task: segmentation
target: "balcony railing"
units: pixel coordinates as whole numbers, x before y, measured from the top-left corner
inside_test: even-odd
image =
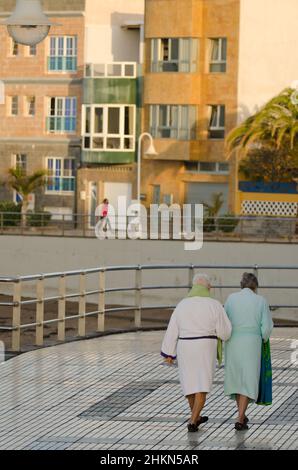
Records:
[[[76,72],[77,70],[77,57],[75,56],[52,56],[48,57],[48,71],[61,72]]]
[[[76,131],[76,117],[54,116],[49,116],[51,117],[47,117],[46,127],[48,132],[53,133],[75,133]]]
[[[88,78],[136,78],[137,66],[136,62],[113,62],[115,63],[95,64],[85,64],[85,77]]]

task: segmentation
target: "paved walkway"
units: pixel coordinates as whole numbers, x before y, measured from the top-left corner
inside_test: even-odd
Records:
[[[274,370],[274,404],[270,407],[251,406],[249,413],[250,430],[236,434],[233,425],[236,415],[233,402],[223,397],[223,368],[217,370],[214,388],[204,412],[209,415],[209,422],[201,426],[198,433],[188,434],[186,430],[188,411],[186,402],[181,393],[177,375],[177,369],[164,366],[158,352],[164,332],[131,333],[66,344],[51,348],[29,352],[0,365],[0,449],[92,449],[96,450],[117,449],[197,450],[202,449],[294,449],[298,447],[298,428],[297,365],[291,363],[292,340],[298,337],[298,329],[275,329],[272,341],[272,351]]]

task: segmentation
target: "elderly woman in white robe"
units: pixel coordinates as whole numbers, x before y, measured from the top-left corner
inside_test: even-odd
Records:
[[[232,329],[231,324],[220,302],[210,297],[211,282],[206,274],[197,274],[193,281],[193,287],[188,297],[180,301],[172,315],[162,344],[161,354],[169,364],[177,357],[180,381],[184,395],[187,397],[191,411],[191,417],[188,426],[189,432],[196,432],[200,424],[207,421],[208,417],[200,415],[205,403],[207,394],[211,391],[216,368],[217,348],[217,342],[218,338],[225,341],[229,339]]]

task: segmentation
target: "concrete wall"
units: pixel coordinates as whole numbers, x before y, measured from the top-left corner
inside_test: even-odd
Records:
[[[239,265],[243,264],[288,265],[298,265],[298,251],[296,245],[284,244],[267,244],[206,242],[200,251],[184,251],[184,244],[178,241],[114,241],[91,239],[52,238],[0,236],[0,257],[1,263],[0,276],[32,274],[43,272],[54,272],[112,265],[151,264],[180,264],[191,263],[212,265],[217,264]],[[147,291],[143,299],[144,305],[177,303],[187,290],[177,288],[188,283],[188,270],[145,271],[142,285],[175,285],[177,289],[153,291]],[[297,285],[297,271],[267,270],[260,273],[260,283],[264,285]],[[284,290],[267,290],[261,291],[268,299],[271,304],[298,305],[298,289]],[[211,275],[215,285],[238,285],[243,269],[228,271],[212,269],[202,269]],[[121,286],[125,287],[134,285],[134,273],[113,273],[107,276],[107,285],[111,287]],[[108,294],[107,301],[113,303],[133,304],[133,296],[129,294]],[[46,294],[56,294],[57,281],[47,281]],[[224,302],[229,291],[217,288],[214,293],[215,297]],[[68,278],[67,284],[71,291],[78,291],[78,278]],[[97,289],[97,276],[91,276],[87,282],[87,289]],[[277,311],[277,317],[288,316],[290,312],[298,318],[298,310]],[[24,289],[25,294],[32,295],[33,286],[28,283],[28,288]],[[2,284],[0,292],[7,292],[6,287]]]
[[[297,49],[298,37],[298,5],[297,0],[241,0],[240,7],[240,27],[238,93],[239,112],[238,121],[240,122],[254,112],[267,101],[287,87],[298,78],[297,60],[294,59],[293,55]]]
[[[106,2],[102,2],[99,9],[98,0],[86,0],[86,36],[85,61],[95,63],[123,62],[124,61],[139,61],[139,52],[140,34],[139,30],[127,31],[121,27],[129,21],[142,23],[144,14],[144,0],[110,0]]]

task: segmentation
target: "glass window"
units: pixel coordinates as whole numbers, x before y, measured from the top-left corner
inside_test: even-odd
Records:
[[[216,172],[216,162],[200,162],[200,171],[203,172]]]
[[[130,106],[120,105],[110,106],[108,105],[96,106],[87,106],[83,108],[85,116],[84,133],[83,138],[84,148],[90,150],[96,150],[100,149],[107,150],[134,150],[135,146],[135,117],[136,107],[132,105]],[[89,123],[93,121],[93,128]]]
[[[76,130],[77,101],[76,97],[53,97],[49,99],[49,116],[47,119],[47,127],[48,131],[52,132],[63,133],[74,133]]]
[[[11,115],[13,116],[17,116],[19,111],[18,98],[18,96],[12,96],[11,99]]]
[[[27,155],[25,154],[17,154],[15,155],[14,156],[14,166],[16,169],[20,169],[25,176],[27,172]]]
[[[54,192],[58,193],[65,192],[74,192],[75,188],[75,158],[58,158],[52,157],[47,159],[47,169],[48,171],[47,186],[46,188],[47,192]]]
[[[118,107],[111,107],[109,108],[108,109],[108,134],[119,134],[120,128],[120,108]]]
[[[218,163],[218,172],[221,173],[229,173],[229,164],[227,163]]]
[[[12,52],[12,56],[18,56],[19,54],[19,44],[14,41],[13,39],[11,45],[12,50],[11,48]]]
[[[36,45],[32,45],[30,46],[29,47],[29,56],[36,56],[37,52],[37,47]]]
[[[223,105],[212,105],[209,107],[211,114],[209,128],[209,138],[212,139],[223,139],[225,135],[225,106]]]
[[[209,68],[210,72],[226,72],[227,54],[227,39],[225,38],[212,38],[214,39],[210,39],[211,45],[211,51],[210,66]]]
[[[197,63],[198,39],[190,38],[163,38],[159,39],[152,39],[151,46],[151,72],[183,72],[187,73],[196,71]]]
[[[49,42],[49,52],[50,54],[48,60],[48,70],[58,72],[75,72],[77,69],[77,36],[51,36]]]
[[[94,118],[95,116],[94,123],[94,134],[102,134],[103,132],[103,108],[96,107],[95,109]],[[90,113],[90,109],[89,107],[89,111]]]
[[[26,97],[26,114],[29,116],[33,116],[35,115],[36,101],[34,96],[32,97]]]
[[[161,105],[152,105],[150,108],[150,126],[152,135],[157,138],[169,138],[183,140],[191,140],[196,138],[196,107],[194,106]]]

